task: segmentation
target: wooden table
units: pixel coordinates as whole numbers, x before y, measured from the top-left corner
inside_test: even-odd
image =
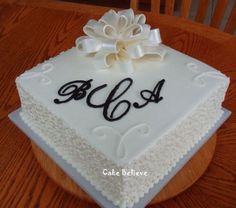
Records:
[[[76,11],[71,7],[54,6],[50,4],[38,6],[34,5],[27,6],[12,4],[1,4],[0,9],[0,131],[0,207],[89,207],[95,208],[97,205],[90,205],[64,191],[50,180],[37,163],[30,146],[30,142],[25,135],[12,124],[7,117],[9,113],[19,107],[20,103],[15,84],[15,78],[24,71],[45,60],[56,55],[60,52],[73,46],[76,38],[82,34],[82,26],[91,18],[99,18],[107,8],[100,8],[82,5],[78,5]],[[151,16],[147,15],[148,23],[155,27],[160,27],[163,43],[207,63],[220,70],[231,78],[231,83],[223,105],[234,113],[218,132],[218,139],[214,158],[204,175],[189,189],[180,195],[157,206],[151,207],[194,208],[236,207],[236,38],[232,36],[190,21],[169,16]]]

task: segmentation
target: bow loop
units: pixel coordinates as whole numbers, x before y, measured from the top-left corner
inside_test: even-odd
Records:
[[[148,39],[148,43],[152,44],[156,44],[157,45],[161,43],[162,42],[161,39],[160,33],[159,29],[155,29],[150,31]]]
[[[119,32],[120,33],[121,33],[125,30],[128,25],[128,20],[126,16],[122,15],[118,18],[118,22],[117,29]]]
[[[137,25],[138,24],[144,25],[146,21],[146,19],[145,15],[141,14],[139,14],[135,16],[134,21]]]
[[[117,14],[114,10],[109,10],[111,11],[106,12],[101,18],[98,22],[103,23],[105,25],[112,25],[110,26],[116,27],[117,25],[118,20],[119,16]]]
[[[103,32],[104,36],[108,39],[116,39],[117,35],[116,29],[112,26],[110,25],[105,25],[103,28]]]
[[[83,28],[84,33],[88,36],[95,39],[101,38],[102,39],[104,35],[103,34],[103,29],[105,25],[103,23],[95,21],[96,20],[89,20],[88,22]]]
[[[76,46],[79,51],[86,54],[94,54],[94,62],[97,69],[109,68],[115,63],[123,70],[128,73],[132,73],[134,70],[132,63],[132,59],[138,59],[143,57],[150,56],[157,58],[157,60],[162,60],[165,54],[165,50],[160,46],[161,40],[159,28],[151,30],[150,25],[146,24],[146,17],[142,14],[135,15],[132,9],[118,11],[117,13],[113,10],[106,12],[100,20],[89,20],[87,24],[83,27],[84,33],[88,36],[82,36],[76,40]]]
[[[132,9],[126,9],[128,10],[124,10],[118,11],[118,13],[117,14],[121,16],[125,16],[127,18],[129,26],[131,23],[132,25],[135,15],[134,17],[134,13]]]
[[[127,28],[126,29],[123,33],[122,36],[124,40],[130,40],[135,39],[143,32],[143,28],[139,25],[137,24],[133,24],[131,25]]]
[[[90,38],[87,36],[83,36],[79,38],[76,41],[76,46],[79,51],[89,54],[89,53],[93,53],[99,51],[102,47],[102,43],[99,41],[95,39]]]

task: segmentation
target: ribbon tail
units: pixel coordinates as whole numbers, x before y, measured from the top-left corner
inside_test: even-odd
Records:
[[[116,61],[118,68],[122,70],[124,72],[128,74],[132,74],[134,71],[133,61],[131,59],[129,55],[126,50],[122,49],[120,50],[118,55],[116,55]]]
[[[128,59],[124,60],[117,60],[116,62],[119,68],[120,69],[124,72],[128,74],[132,74],[134,72],[134,68],[132,60]]]
[[[159,45],[154,46],[138,44],[134,44],[127,47],[127,49],[129,56],[133,59],[138,59],[143,57],[144,56],[149,55],[156,56],[160,58],[160,60],[164,60],[163,59],[166,53],[166,50]]]
[[[104,69],[108,68],[112,65],[115,60],[115,58],[114,54],[111,53],[107,51],[102,50],[100,51],[95,54],[93,62],[96,69]]]
[[[158,44],[162,42],[160,33],[159,29],[154,29],[150,31],[149,38],[148,38],[150,42]]]
[[[160,33],[159,29],[154,29],[150,31],[147,39],[142,42],[144,45],[149,45],[151,46],[158,45],[162,42]]]
[[[145,56],[154,56],[159,58],[161,62],[163,60],[165,55],[166,55],[166,49],[165,49],[160,45],[158,46],[144,46],[144,52]]]

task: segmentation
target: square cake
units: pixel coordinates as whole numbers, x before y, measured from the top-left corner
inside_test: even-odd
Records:
[[[163,178],[189,150],[194,147],[219,119],[223,113],[221,105],[229,84],[229,78],[212,67],[162,44],[158,29],[151,29],[145,22],[145,16],[141,14],[135,15],[131,9],[118,12],[110,10],[99,21],[91,20],[83,27],[87,36],[79,37],[76,41],[76,46],[36,66],[17,77],[16,82],[21,101],[21,117],[44,141],[69,163],[86,179],[109,200],[119,207],[132,207],[155,184],[159,183]]]

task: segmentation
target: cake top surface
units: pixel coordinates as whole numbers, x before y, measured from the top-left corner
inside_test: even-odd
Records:
[[[129,163],[157,142],[167,133],[177,126],[181,120],[188,116],[197,105],[207,99],[211,93],[215,90],[223,83],[228,82],[228,78],[217,70],[197,60],[159,43],[158,46],[161,50],[154,48],[154,56],[145,57],[144,55],[132,60],[132,65],[130,69],[129,65],[130,61],[113,61],[112,65],[107,69],[99,70],[96,64],[94,66],[94,53],[82,53],[78,49],[78,41],[80,45],[82,39],[78,39],[77,46],[27,71],[17,78],[17,83],[37,101],[62,120],[68,128],[74,129],[78,134],[82,138],[97,150],[104,154],[107,158],[119,165]],[[157,61],[155,55],[160,56]],[[123,65],[126,70],[121,70]],[[164,61],[158,61],[163,58],[164,56]],[[140,44],[139,40],[136,45]]]

